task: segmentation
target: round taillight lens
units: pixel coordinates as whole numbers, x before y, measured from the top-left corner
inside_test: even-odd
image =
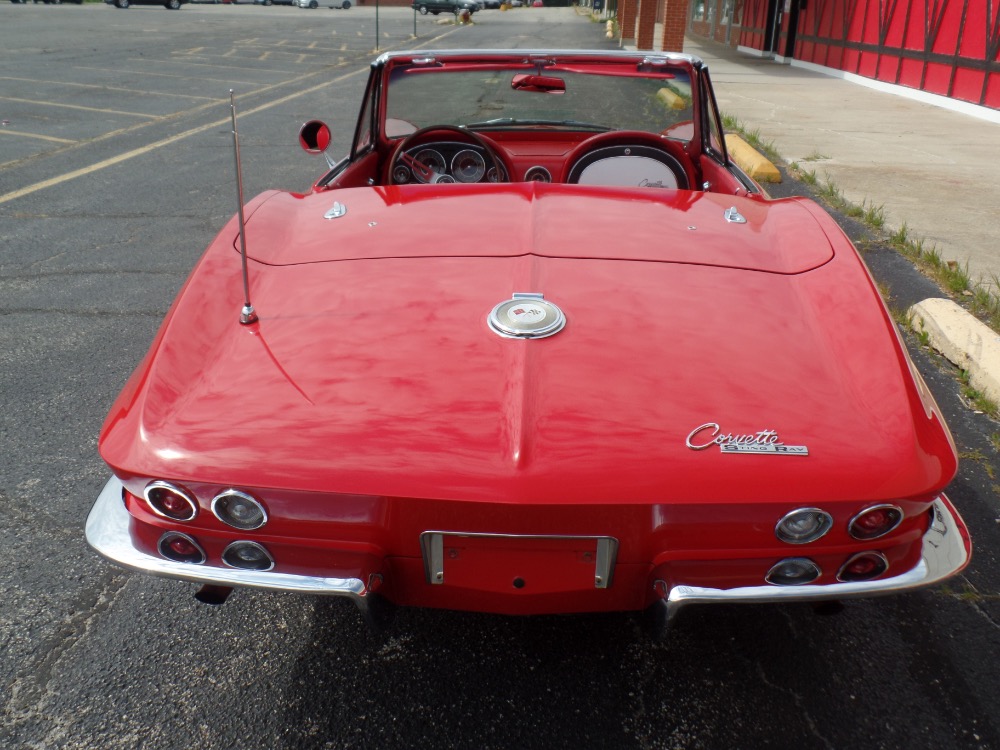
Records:
[[[838,573],[837,579],[844,582],[868,581],[882,575],[888,568],[888,560],[879,552],[869,551],[856,554],[847,560]]]
[[[155,481],[148,484],[144,490],[144,498],[151,509],[158,515],[174,520],[186,522],[194,519],[197,514],[198,506],[191,494],[181,487],[164,481]]]
[[[808,584],[820,577],[821,571],[817,564],[806,558],[789,558],[779,562],[773,566],[764,578],[768,583],[779,586],[795,586]]]
[[[262,504],[246,493],[236,490],[227,490],[214,498],[212,502],[212,511],[220,521],[228,525],[241,530],[253,530],[262,527],[268,520],[267,514]]]
[[[230,567],[248,570],[261,571],[266,571],[274,568],[274,560],[266,549],[258,543],[250,541],[236,541],[227,546],[222,555],[223,562]]]
[[[854,517],[849,524],[849,532],[852,537],[864,541],[876,539],[887,534],[896,528],[901,522],[903,518],[903,512],[899,507],[887,504],[882,504],[865,509]]]
[[[161,537],[158,543],[158,550],[163,557],[176,562],[195,564],[201,564],[205,562],[206,556],[199,544],[191,536],[178,532],[168,532]]]
[[[777,524],[775,528],[775,533],[778,539],[789,544],[803,544],[812,542],[817,540],[826,534],[832,526],[833,520],[831,514],[816,508],[802,508],[793,511],[784,516]]]

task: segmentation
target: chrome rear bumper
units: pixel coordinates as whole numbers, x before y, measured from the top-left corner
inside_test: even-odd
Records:
[[[122,497],[123,484],[113,476],[101,492],[87,519],[85,534],[88,542],[97,552],[118,565],[145,573],[223,587],[240,586],[309,594],[345,596],[352,598],[363,610],[368,592],[365,582],[356,578],[330,578],[226,568],[179,563],[145,553],[133,545],[129,531],[131,517],[124,505]]]
[[[658,581],[657,589],[666,594],[655,606],[660,607],[668,623],[684,605],[700,603],[754,603],[838,600],[900,593],[938,583],[961,571],[971,559],[971,543],[966,526],[958,513],[942,493],[933,503],[931,509],[933,520],[923,539],[922,555],[918,564],[908,571],[896,576],[868,581],[819,585],[783,586],[768,585],[721,589],[677,585],[670,588]]]
[[[938,583],[959,572],[968,564],[971,556],[971,543],[964,522],[945,496],[941,495],[932,505],[933,521],[924,536],[921,559],[915,567],[900,575],[864,582],[793,586],[764,585],[724,589],[677,585],[670,587],[660,580],[654,587],[663,597],[653,605],[668,623],[684,605],[699,603],[756,603],[833,600],[899,593]],[[104,487],[89,515],[86,525],[86,540],[97,552],[118,565],[145,573],[221,587],[247,587],[307,594],[350,597],[366,616],[382,602],[360,578],[334,578],[247,570],[179,563],[143,552],[133,545],[129,529],[131,517],[122,500],[123,484],[113,476]]]

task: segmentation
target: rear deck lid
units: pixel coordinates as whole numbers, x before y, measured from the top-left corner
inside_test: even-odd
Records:
[[[434,257],[511,257],[527,255],[556,258],[581,258],[693,264],[788,274],[802,273],[828,262],[833,255],[832,244],[812,213],[816,208],[807,201],[793,199],[768,202],[712,193],[648,189],[612,189],[532,183],[513,183],[502,185],[429,185],[347,189],[305,196],[275,192],[254,207],[247,225],[247,247],[251,259],[279,266],[363,259]]]

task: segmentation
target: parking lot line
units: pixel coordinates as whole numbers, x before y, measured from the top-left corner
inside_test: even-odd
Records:
[[[102,108],[89,107],[81,105],[74,105],[48,101],[26,99],[14,97],[0,96],[0,100],[34,105],[87,111],[136,117],[155,120],[161,116]]]
[[[74,144],[78,141],[31,133],[3,128],[5,129],[0,130],[0,135],[10,135],[22,137],[31,138],[64,144]]]
[[[216,101],[212,98],[190,94],[180,94],[143,90],[125,87],[94,84],[87,84],[57,80],[33,79],[5,76],[0,76],[1,81],[14,81],[29,82],[35,84],[70,87],[88,89],[95,89],[101,91],[113,91],[125,93],[152,94],[158,97],[172,97]]]
[[[134,150],[117,155],[80,169],[74,170],[28,186],[0,195],[0,204],[5,203],[41,190],[105,169],[136,157],[141,156],[202,132],[232,123],[229,116],[222,119],[216,120],[163,139]],[[279,98],[251,109],[241,112],[240,117],[244,119],[255,114],[272,108],[343,81],[353,76],[367,74],[369,68],[366,66],[308,88]]]

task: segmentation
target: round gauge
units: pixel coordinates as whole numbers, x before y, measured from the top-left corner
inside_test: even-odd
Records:
[[[484,157],[479,153],[470,149],[465,149],[460,151],[452,158],[451,171],[457,180],[464,183],[475,183],[480,181],[486,173],[486,165]]]
[[[444,157],[437,150],[426,148],[420,150],[414,154],[413,158],[439,175],[446,173],[446,163]],[[421,181],[419,175],[416,175],[417,179]]]
[[[411,175],[409,169],[402,165],[398,165],[394,168],[392,177],[395,184],[405,184],[409,182]]]
[[[550,172],[542,166],[533,166],[526,171],[524,178],[525,181],[535,181],[548,183],[552,181]]]

